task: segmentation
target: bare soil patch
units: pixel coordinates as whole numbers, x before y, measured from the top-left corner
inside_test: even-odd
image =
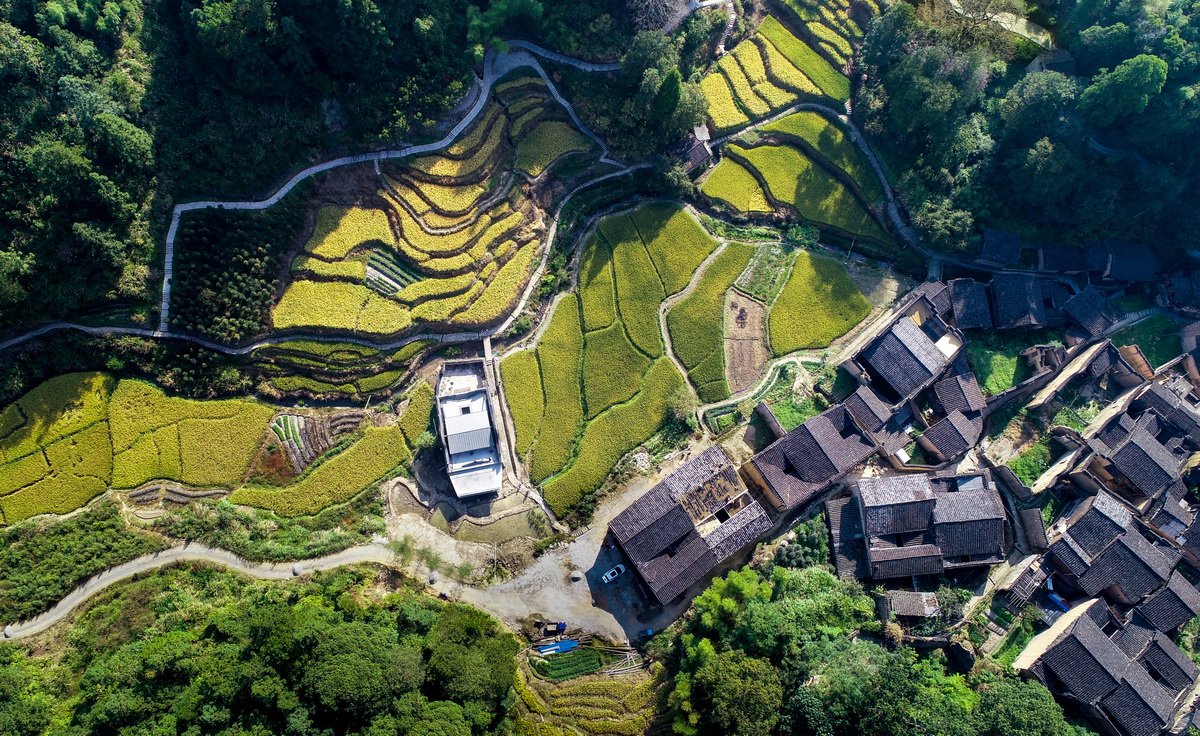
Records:
[[[770,357],[766,342],[766,309],[762,304],[732,289],[726,294],[725,307],[725,334],[724,343],[726,358],[726,376],[730,391],[736,393],[752,386],[757,382]]]

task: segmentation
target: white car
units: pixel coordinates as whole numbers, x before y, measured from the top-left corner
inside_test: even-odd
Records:
[[[601,579],[603,583],[607,583],[611,582],[622,574],[627,570],[623,564],[617,564],[617,565],[604,574]]]

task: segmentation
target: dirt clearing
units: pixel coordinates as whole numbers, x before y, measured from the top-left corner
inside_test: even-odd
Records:
[[[725,302],[725,333],[724,344],[726,356],[726,376],[730,391],[735,394],[752,386],[757,382],[770,356],[766,343],[766,309],[762,304],[732,289],[727,292]]]

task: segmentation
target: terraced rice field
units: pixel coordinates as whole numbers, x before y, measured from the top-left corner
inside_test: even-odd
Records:
[[[727,157],[721,160],[701,186],[702,193],[715,200],[722,202],[736,210],[749,213],[764,212],[772,212],[774,208],[760,184],[748,170],[734,159]]]
[[[748,264],[755,251],[754,247],[731,243],[708,267],[690,295],[676,304],[667,313],[667,323],[674,352],[688,370],[688,377],[696,388],[701,402],[707,404],[727,398],[730,394],[725,375],[726,358],[724,344],[724,296]]]
[[[716,244],[691,217],[675,205],[650,204],[630,213],[607,217],[583,247],[578,291],[561,298],[536,348],[509,354],[501,364],[506,399],[517,429],[517,449],[527,456],[533,481],[542,483],[546,500],[559,515],[601,484],[624,455],[655,434],[669,418],[672,398],[685,384],[682,377],[665,354],[658,319],[658,309],[666,297],[682,290]]]
[[[782,143],[777,145],[768,144],[747,148],[734,144],[728,145],[726,153],[744,166],[757,172],[765,182],[771,198],[777,203],[791,205],[803,219],[833,228],[849,237],[864,237],[883,243],[891,243],[892,239],[872,216],[851,189],[820,163],[824,159],[815,159],[798,147]]]
[[[851,140],[840,124],[820,114],[809,111],[802,111],[768,124],[761,129],[765,133],[773,133],[785,140],[796,142],[812,155],[817,156],[822,162],[834,167],[845,174],[859,189],[869,201],[878,202],[883,199],[884,193],[878,177],[864,154]]]
[[[293,262],[292,278],[272,312],[272,326],[281,330],[315,330],[389,338],[410,331],[451,325],[468,331],[499,324],[516,306],[543,251],[544,215],[518,183],[517,169],[539,177],[564,155],[593,148],[592,140],[561,119],[561,112],[540,80],[518,74],[497,86],[496,94],[474,124],[444,151],[381,167],[378,190],[363,193],[361,207],[321,209],[317,214],[314,233],[302,255]]]
[[[832,341],[849,331],[870,313],[871,305],[854,284],[846,270],[841,264],[831,259],[800,251],[793,262],[791,274],[768,314],[768,331],[772,352],[776,355],[785,355],[796,350],[827,347]]]
[[[709,103],[709,115],[714,128],[720,132],[735,130],[780,110],[802,99],[818,100],[828,94],[766,37],[761,34],[741,42],[731,53],[719,59],[713,70],[701,80],[701,90]],[[793,43],[801,43],[780,26],[776,33],[788,34]]]
[[[637,736],[641,734],[668,732],[670,727],[669,712],[665,705],[665,679],[660,665],[654,665],[649,673],[631,673],[618,676],[602,675],[583,675],[554,683],[530,670],[519,669],[515,687],[517,691],[517,731],[520,736],[561,736],[574,733],[620,736]]]

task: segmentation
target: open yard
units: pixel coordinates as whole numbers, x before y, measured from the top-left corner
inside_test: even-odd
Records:
[[[1159,314],[1150,316],[1112,335],[1113,343],[1118,346],[1136,345],[1140,348],[1152,367],[1156,369],[1180,355],[1182,351],[1179,326],[1171,317]]]

